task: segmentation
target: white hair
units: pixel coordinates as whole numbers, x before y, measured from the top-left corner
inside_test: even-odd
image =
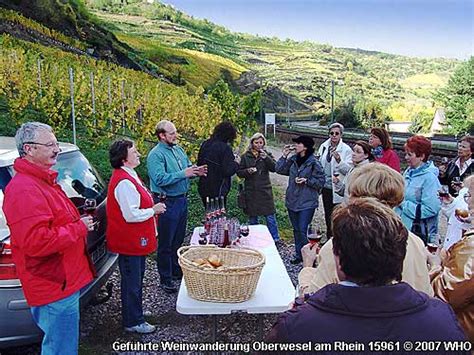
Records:
[[[35,142],[37,138],[40,131],[45,131],[53,133],[52,127],[46,124],[38,122],[25,122],[17,131],[15,137],[16,144],[20,157],[27,155],[23,148],[25,143],[31,142]]]
[[[344,126],[340,123],[336,122],[332,124],[329,127],[329,131],[330,131],[334,128],[339,128],[339,129],[341,133],[341,135],[342,135],[344,131]]]

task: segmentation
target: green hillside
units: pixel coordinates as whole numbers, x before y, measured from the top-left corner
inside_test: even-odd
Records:
[[[33,42],[105,61],[128,68],[142,71],[152,76],[179,86],[184,86],[192,94],[210,90],[220,79],[224,79],[233,91],[248,94],[263,86],[264,90],[263,107],[268,111],[287,113],[288,101],[293,117],[299,117],[311,114],[325,121],[331,118],[331,83],[335,82],[335,118],[349,125],[368,126],[389,120],[412,121],[423,121],[426,129],[438,103],[434,98],[437,91],[445,86],[454,71],[462,62],[456,60],[415,58],[350,48],[336,48],[329,45],[255,36],[241,33],[233,33],[223,27],[201,19],[196,19],[170,6],[156,1],[152,3],[142,0],[40,0],[32,2],[28,0],[0,0],[0,5],[14,11],[0,13],[5,21],[0,30],[20,39]]]
[[[415,115],[423,111],[434,111],[433,93],[445,85],[459,62],[451,59],[423,59],[357,49],[340,48],[308,42],[283,41],[276,38],[267,38],[231,32],[206,20],[196,19],[168,5],[131,0],[126,4],[111,0],[86,0],[87,4],[115,35],[130,46],[139,49],[147,58],[174,75],[178,73],[193,85],[209,83],[209,74],[196,72],[196,60],[207,53],[237,62],[235,76],[243,67],[253,71],[266,83],[279,88],[296,97],[312,107],[320,115],[328,114],[330,102],[330,86],[333,79],[336,84],[336,101],[339,105],[350,100],[367,102],[382,109],[386,117],[388,112],[392,113],[390,119],[409,120],[414,117],[404,117],[403,112],[411,112]],[[218,57],[212,56],[213,60],[219,61]]]

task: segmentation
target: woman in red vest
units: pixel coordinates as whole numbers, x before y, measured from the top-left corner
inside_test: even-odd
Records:
[[[134,169],[140,164],[140,155],[132,141],[123,139],[114,142],[110,148],[109,153],[110,163],[114,169],[109,184],[107,199],[107,230],[106,235],[109,250],[119,254],[119,266],[121,277],[122,319],[126,331],[140,333],[150,333],[156,330],[155,326],[151,325],[144,320],[142,305],[142,287],[145,268],[146,256],[157,249],[156,228],[156,216],[164,212],[167,208],[163,203],[153,204],[152,196],[138,176]]]

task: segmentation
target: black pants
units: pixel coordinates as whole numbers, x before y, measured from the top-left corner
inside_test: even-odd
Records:
[[[333,210],[335,205],[333,202],[333,189],[323,188],[322,190],[322,194],[324,211],[325,219],[327,230],[327,237],[328,239],[332,237],[332,223],[331,218]]]

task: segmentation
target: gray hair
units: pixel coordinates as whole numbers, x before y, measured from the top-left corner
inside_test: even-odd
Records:
[[[174,127],[174,124],[170,121],[165,119],[160,121],[159,121],[156,126],[155,131],[156,136],[159,138],[159,134],[162,133],[166,133],[166,127],[170,125]]]
[[[252,145],[255,140],[259,139],[263,139],[264,145],[266,145],[266,140],[265,136],[261,133],[258,132],[254,134],[250,139],[249,145],[248,149],[250,150],[252,149]]]
[[[339,128],[339,129],[341,133],[341,135],[342,135],[344,131],[344,126],[340,123],[336,122],[332,124],[329,127],[329,131],[331,131],[331,129],[335,128]]]
[[[23,148],[25,143],[30,142],[35,142],[37,138],[39,131],[44,130],[52,133],[53,131],[52,127],[46,124],[38,122],[25,122],[17,131],[15,137],[16,144],[20,157],[27,155]]]

